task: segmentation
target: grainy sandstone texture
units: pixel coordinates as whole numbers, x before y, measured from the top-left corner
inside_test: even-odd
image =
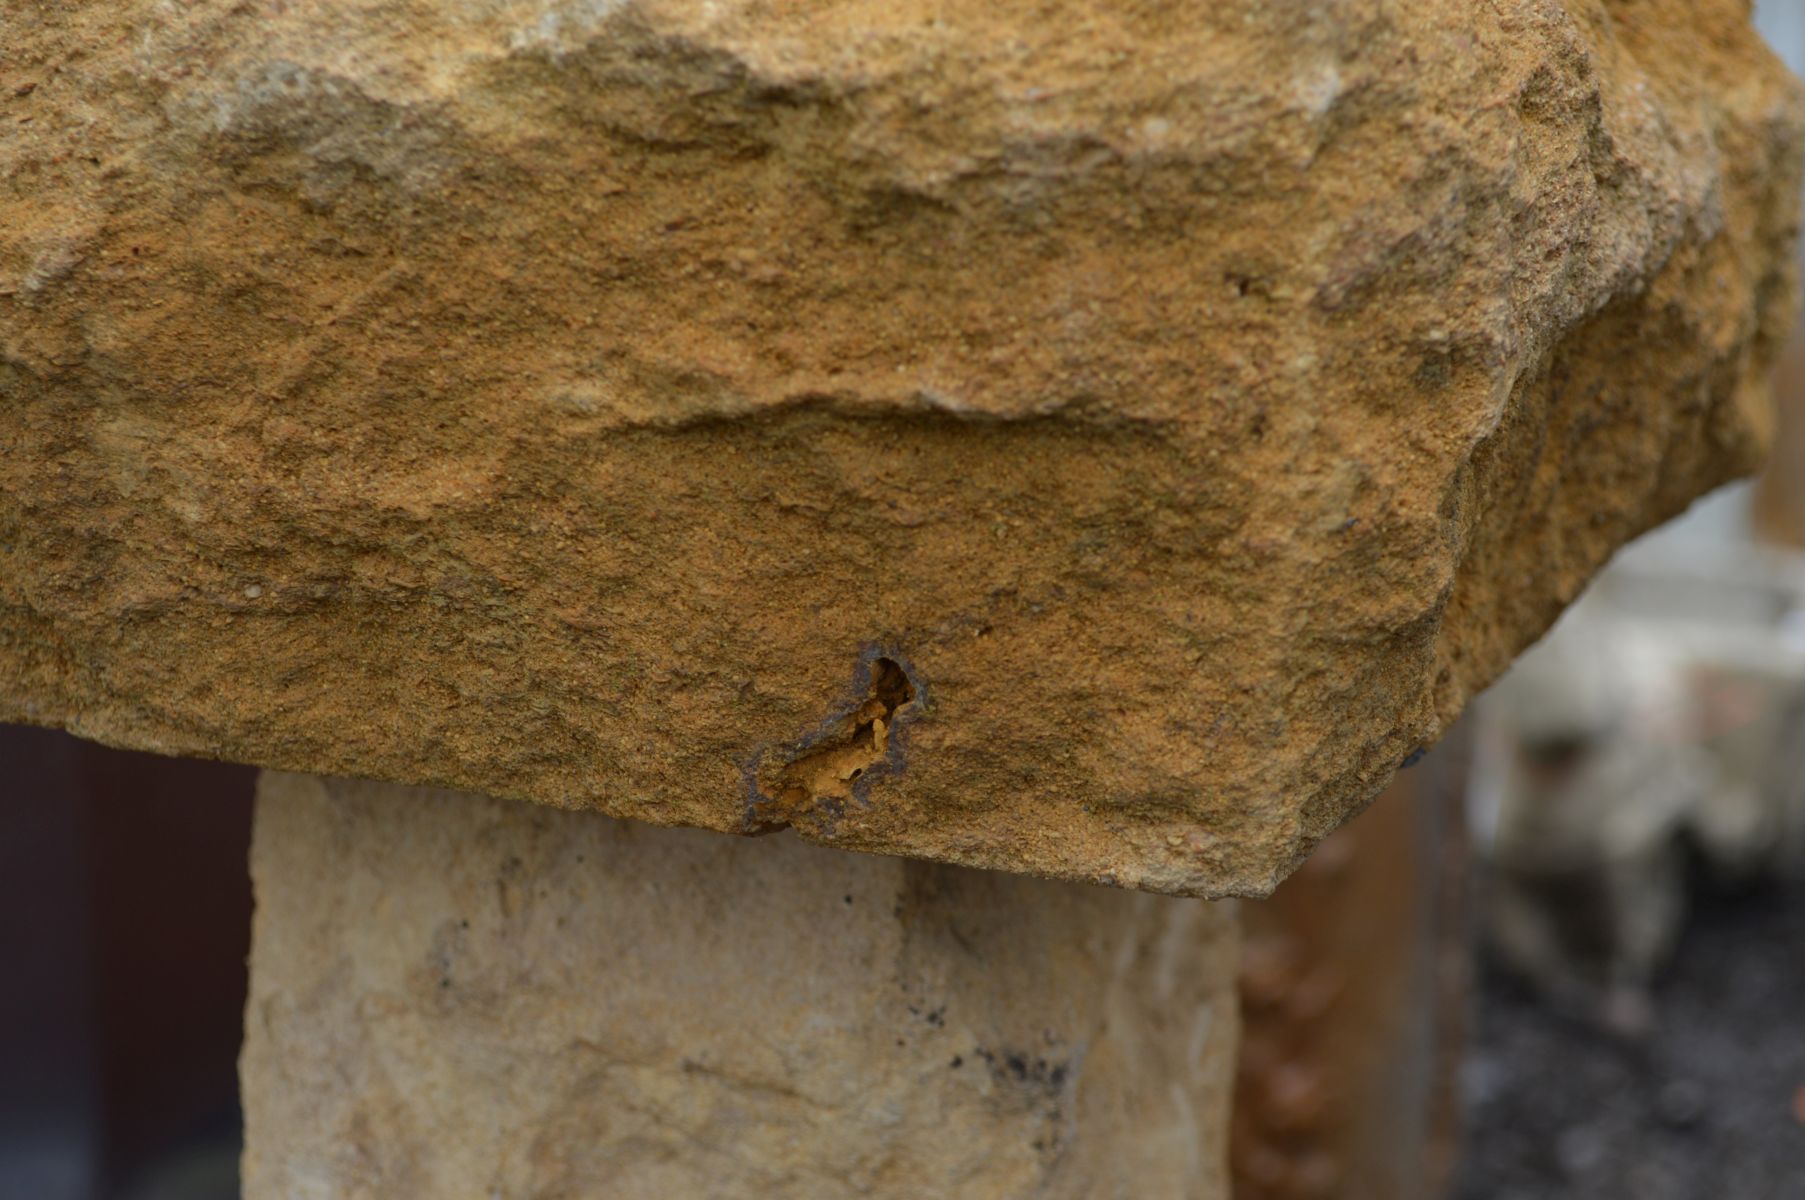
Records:
[[[963,0],[577,0],[6,3],[0,138],[0,713],[131,746],[422,783],[733,832],[781,827],[846,847],[1181,893],[1260,892],[1376,789],[1544,627],[1618,543],[1753,463],[1765,434],[1762,370],[1788,317],[1801,121],[1795,86],[1749,31],[1745,0],[1179,0],[968,3]]]
[[[1233,907],[818,849],[789,837],[751,842],[423,789],[266,773],[261,786],[252,863],[258,901],[242,1076],[247,1125],[245,1193],[249,1200],[501,1197],[510,1200],[782,1198],[1218,1200],[1222,1187],[1235,1028]]]

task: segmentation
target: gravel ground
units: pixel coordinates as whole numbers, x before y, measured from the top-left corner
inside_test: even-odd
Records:
[[[1805,1200],[1805,885],[1700,898],[1676,954],[1655,990],[1658,1029],[1645,1043],[1629,1044],[1552,1012],[1496,969],[1483,969],[1474,1040],[1464,1074],[1468,1139],[1454,1200]]]

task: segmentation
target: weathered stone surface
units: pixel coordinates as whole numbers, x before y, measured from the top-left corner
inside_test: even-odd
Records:
[[[1752,463],[1763,434],[1761,369],[1787,319],[1801,114],[1792,84],[1747,29],[1746,0],[1357,0],[1309,6],[1238,0],[1112,4],[515,0],[106,3],[9,6],[0,157],[0,713],[131,746],[426,783],[729,831],[778,826],[842,846],[1182,893],[1259,892],[1376,789],[1550,620],[1617,543]]]
[[[1221,1198],[1235,1030],[1233,907],[824,850],[787,838],[749,842],[443,792],[265,773],[252,856],[257,908],[242,1077],[247,1119],[246,1194],[252,1200],[299,1197],[667,1200],[673,1197],[889,1198]]]

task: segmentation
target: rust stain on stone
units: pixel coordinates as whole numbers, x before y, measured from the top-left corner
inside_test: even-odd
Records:
[[[902,745],[898,728],[918,702],[918,687],[898,658],[879,654],[861,664],[859,676],[866,693],[861,701],[837,714],[787,755],[762,754],[752,773],[753,798],[747,809],[747,830],[758,834],[786,827],[810,812],[831,819],[842,813],[848,803],[866,800],[872,777],[902,769]]]

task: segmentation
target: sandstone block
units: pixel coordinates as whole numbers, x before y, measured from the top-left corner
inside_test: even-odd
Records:
[[[1788,321],[1801,121],[1796,87],[1748,29],[1746,0],[1362,0],[1310,6],[1247,0],[1030,3],[489,0],[470,4],[109,0],[12,8],[0,115],[0,714],[140,748],[435,785],[731,832],[790,828],[822,844],[1185,894],[1260,893],[1424,745],[1555,616],[1617,544],[1753,464],[1764,435],[1763,369]]]

